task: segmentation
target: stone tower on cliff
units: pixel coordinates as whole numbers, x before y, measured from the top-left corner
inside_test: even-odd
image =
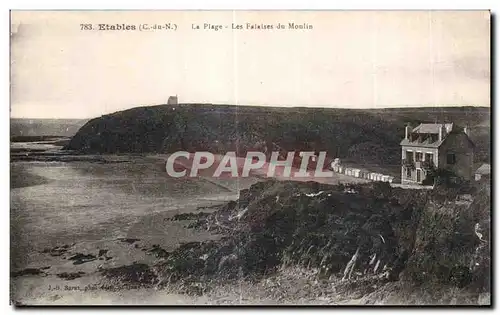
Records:
[[[176,94],[175,96],[170,96],[168,99],[168,103],[166,104],[171,105],[177,105],[178,103],[178,97]]]

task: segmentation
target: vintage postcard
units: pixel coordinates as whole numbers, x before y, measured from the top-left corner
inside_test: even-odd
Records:
[[[365,305],[491,305],[491,177],[491,69],[491,15],[489,11],[11,11],[10,46],[11,55],[10,154],[10,300],[13,305]]]

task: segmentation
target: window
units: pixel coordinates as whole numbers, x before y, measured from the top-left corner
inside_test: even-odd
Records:
[[[415,161],[417,161],[418,162],[423,160],[423,153],[421,152],[416,152],[415,155]]]
[[[456,162],[456,157],[454,153],[448,153],[447,156],[447,164],[455,164]]]
[[[411,170],[410,168],[406,168],[406,177],[407,179],[411,179],[412,175],[411,177]]]
[[[432,163],[433,161],[433,154],[429,153],[426,153],[425,156],[425,161]]]
[[[410,162],[413,162],[413,151],[408,151],[407,149],[406,154],[406,160]]]

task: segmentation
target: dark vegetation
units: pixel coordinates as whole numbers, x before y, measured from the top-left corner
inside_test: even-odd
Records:
[[[346,267],[355,253],[360,253],[353,266],[352,278],[362,279],[369,275],[385,282],[404,280],[416,285],[432,283],[467,288],[479,293],[489,291],[490,269],[489,229],[490,199],[489,185],[471,184],[458,189],[439,185],[435,190],[407,190],[391,187],[386,183],[375,182],[370,184],[329,186],[311,182],[307,183],[268,181],[256,184],[241,192],[239,200],[228,204],[215,212],[178,217],[173,219],[193,220],[189,228],[208,230],[222,235],[221,240],[185,243],[171,253],[155,246],[154,251],[161,260],[155,267],[161,274],[154,282],[194,284],[246,279],[252,281],[272,274],[280,268],[298,266],[317,269],[322,276],[343,275]],[[149,267],[140,274],[151,272]],[[481,239],[477,236],[476,231],[481,231]],[[380,259],[379,268],[374,263]]]
[[[453,122],[458,125],[469,125],[478,149],[476,155],[479,161],[487,161],[489,157],[489,123],[490,117],[489,108],[471,107],[387,109],[354,110],[350,109],[254,107],[201,104],[182,104],[139,107],[103,116],[90,120],[78,131],[66,148],[87,153],[172,152],[180,150],[195,151],[203,150],[224,153],[228,151],[237,151],[240,155],[249,150],[319,151],[324,150],[332,157],[346,158],[358,163],[388,165],[400,165],[399,147],[407,123],[433,122],[438,121]]]
[[[406,277],[418,283],[432,283],[451,284],[461,288],[468,286],[472,289],[481,292],[490,290],[490,223],[491,199],[489,183],[482,183],[471,187],[459,186],[450,188],[438,186],[431,194],[416,231],[416,242],[405,272]]]
[[[111,279],[120,283],[133,284],[140,286],[146,284],[152,284],[157,282],[157,277],[155,274],[147,264],[134,263],[134,264],[112,268],[102,270],[101,273],[107,278]]]

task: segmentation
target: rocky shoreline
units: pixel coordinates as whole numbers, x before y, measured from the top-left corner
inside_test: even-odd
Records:
[[[67,282],[94,274],[98,277],[90,286],[77,285],[79,291],[104,290],[121,292],[133,289],[152,290],[203,299],[204,303],[233,304],[260,303],[283,304],[484,304],[489,294],[489,242],[489,207],[485,201],[489,200],[489,192],[472,187],[473,202],[457,202],[465,192],[457,190],[419,191],[396,189],[382,183],[331,186],[310,182],[305,183],[269,181],[256,184],[240,192],[240,198],[221,206],[203,207],[192,213],[181,213],[167,217],[164,221],[182,223],[186,229],[213,234],[213,239],[187,242],[175,248],[163,248],[162,244],[143,244],[139,238],[120,238],[113,241],[149,257],[149,263],[136,261],[114,266],[104,265],[108,260],[113,261],[114,252],[103,248],[90,252],[75,252],[72,244],[43,249],[44,254],[71,261],[74,266],[92,264],[96,268],[88,274],[84,271],[68,271],[51,274],[50,267],[30,268],[11,273],[12,278],[27,276],[38,277],[55,276]],[[482,228],[483,241],[479,240],[474,231],[476,221]]]

